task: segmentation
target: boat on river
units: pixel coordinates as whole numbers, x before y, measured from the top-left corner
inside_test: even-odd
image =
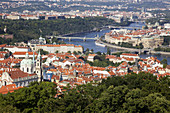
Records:
[[[103,47],[107,46],[97,41],[95,41],[95,45]]]

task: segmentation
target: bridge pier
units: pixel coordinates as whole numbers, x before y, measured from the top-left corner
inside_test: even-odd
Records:
[[[140,49],[138,52],[138,56],[139,55],[144,52]]]
[[[69,41],[71,41],[71,37],[69,37]]]
[[[86,40],[85,36],[83,39],[84,43]]]

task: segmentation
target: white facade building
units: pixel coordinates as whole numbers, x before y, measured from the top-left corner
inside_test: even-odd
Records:
[[[138,54],[134,54],[124,53],[120,55],[120,58],[126,57],[127,58],[132,58],[137,59],[135,58],[139,59],[140,58]]]
[[[7,46],[3,48],[6,49],[12,52],[12,53],[17,52],[29,52],[30,50],[31,49],[27,47],[23,47],[11,46]]]
[[[38,51],[40,49],[42,49],[49,52],[50,53],[55,53],[57,50],[59,53],[63,53],[61,52],[65,53],[69,51],[72,53],[75,51],[78,52],[78,51],[83,52],[83,47],[81,46],[77,46],[73,44],[64,44],[56,45],[52,45],[46,44],[48,45],[36,45],[35,50]]]

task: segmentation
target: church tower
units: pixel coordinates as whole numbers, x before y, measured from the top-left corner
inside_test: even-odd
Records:
[[[42,60],[41,56],[40,51],[39,51],[36,61],[36,67],[35,71],[36,69],[36,73],[38,76],[38,82],[42,81],[43,80],[42,73]]]
[[[20,64],[20,70],[27,73],[32,74],[34,73],[34,68],[33,64],[32,59],[29,59],[29,55],[30,54],[26,53],[25,59],[22,60]]]

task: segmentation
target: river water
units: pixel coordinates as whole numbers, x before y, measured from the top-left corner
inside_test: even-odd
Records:
[[[107,51],[107,47],[103,47],[95,45],[95,41],[93,40],[86,40],[85,42],[81,39],[76,39],[69,41],[68,39],[64,39],[63,41],[68,44],[71,44],[80,45],[84,47],[84,49],[85,51],[88,47],[90,51],[92,48],[94,51],[95,52],[99,52],[97,51],[104,52],[106,53]],[[95,32],[85,33],[70,35],[73,37],[82,37],[82,38],[84,37],[93,38],[97,36],[98,35],[100,37],[104,35],[106,33],[110,32],[110,30],[102,30],[99,32]],[[141,54],[140,57],[142,58],[146,58],[151,56],[156,57],[157,57],[157,59],[161,61],[164,57],[165,58],[168,60],[168,64],[170,65],[170,56],[160,55],[153,55]],[[145,24],[143,23],[138,22],[140,23],[133,23],[128,26],[130,27],[134,27],[134,28],[139,27],[142,28],[142,26],[145,26]],[[113,49],[112,47],[111,51],[113,52],[117,51],[117,49]],[[129,29],[133,29],[133,28],[129,28]]]

